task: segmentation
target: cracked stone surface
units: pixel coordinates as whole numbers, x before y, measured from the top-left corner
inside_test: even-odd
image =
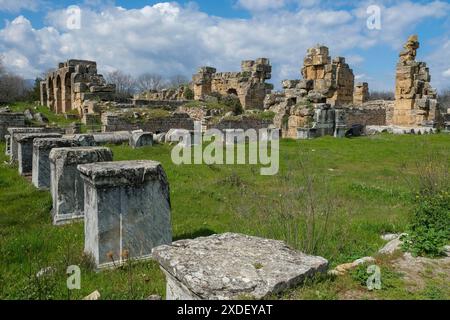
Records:
[[[167,277],[167,300],[195,299],[216,300],[216,299],[231,300],[246,297],[261,299],[271,294],[275,294],[300,284],[308,277],[320,272],[326,272],[328,265],[328,261],[321,257],[307,255],[289,248],[285,242],[229,233],[190,240],[183,240],[175,242],[170,246],[161,246],[153,250],[153,256],[160,264]]]

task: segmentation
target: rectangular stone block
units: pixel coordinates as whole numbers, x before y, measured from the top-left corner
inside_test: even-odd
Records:
[[[53,224],[58,225],[64,224],[84,217],[84,185],[77,167],[78,165],[106,161],[112,161],[113,155],[110,149],[105,147],[76,147],[74,148],[55,148],[51,150],[49,155],[51,180],[51,191],[53,202],[52,216],[53,218]]]
[[[41,138],[59,138],[63,135],[52,133],[21,133],[14,136],[18,144],[18,155],[19,173],[22,175],[29,175],[32,173],[33,163],[33,143],[34,139]]]
[[[51,180],[50,169],[50,158],[49,160],[50,151],[55,148],[72,147],[77,147],[81,144],[77,141],[72,139],[58,138],[36,138],[33,143],[33,163],[32,178],[32,182],[34,186],[40,189],[49,189]]]
[[[10,160],[12,164],[18,160],[18,145],[16,140],[15,137],[16,134],[25,133],[29,133],[44,132],[45,128],[41,127],[9,127],[7,130],[10,136]]]
[[[78,166],[85,184],[85,252],[93,257],[96,265],[99,269],[118,266],[127,260],[127,258],[138,260],[150,258],[152,249],[160,245],[170,244],[172,240],[169,186],[166,175],[160,163],[152,161],[126,161],[122,162],[110,162],[82,165]]]

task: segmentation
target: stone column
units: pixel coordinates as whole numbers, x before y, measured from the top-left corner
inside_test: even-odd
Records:
[[[49,157],[50,161],[51,181],[51,191],[53,202],[53,207],[52,211],[53,221],[54,225],[60,225],[84,217],[84,189],[83,182],[77,169],[77,165],[105,161],[112,161],[113,156],[111,150],[105,147],[76,147],[74,148],[56,148],[51,150]]]
[[[134,149],[146,146],[152,146],[153,144],[153,134],[149,132],[133,132],[131,136],[130,137],[129,142],[130,146]]]
[[[19,173],[22,175],[29,175],[32,173],[33,163],[33,143],[34,139],[39,138],[59,138],[63,135],[55,133],[22,133],[16,135],[16,140],[18,144],[18,153]]]
[[[160,163],[152,161],[126,161],[122,162],[98,163],[77,166],[85,183],[85,252],[92,256],[98,269],[118,266],[128,258],[138,260],[150,258],[152,249],[157,246],[171,243],[172,239],[171,222],[171,214],[169,186],[166,175]]]
[[[32,178],[32,182],[34,186],[40,189],[50,189],[50,161],[49,159],[50,151],[55,148],[72,147],[77,147],[81,144],[77,141],[72,139],[58,138],[36,138],[33,143],[33,163]]]

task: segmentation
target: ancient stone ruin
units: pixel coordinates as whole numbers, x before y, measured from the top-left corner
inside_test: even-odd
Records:
[[[417,50],[420,46],[417,35],[412,35],[408,40],[404,46],[404,50],[400,53],[400,58],[396,70],[395,106],[392,124],[399,126],[434,126],[439,120],[439,109],[436,90],[430,86],[431,77],[426,63],[415,61]]]
[[[46,79],[40,83],[41,101],[41,105],[47,106],[56,113],[67,113],[72,110],[77,110],[80,115],[84,113],[83,106],[86,101],[95,100],[112,100],[115,92],[115,85],[111,84],[107,84],[103,76],[97,73],[97,65],[95,61],[77,60],[72,59],[63,63],[59,63],[57,70],[52,72],[48,73]]]
[[[265,96],[273,89],[273,85],[264,82],[270,79],[272,68],[268,59],[264,58],[260,58],[255,61],[242,61],[241,66],[241,72],[231,72],[217,73],[217,69],[210,67],[201,67],[198,72],[193,77],[194,100],[202,100],[213,93],[217,93],[223,95],[228,95],[232,94],[238,96],[243,109],[262,109]]]
[[[218,300],[261,299],[288,289],[300,284],[315,274],[327,271],[328,261],[321,257],[307,255],[289,248],[284,242],[230,233],[189,240],[183,240],[175,242],[171,245],[158,247],[153,250],[153,256],[159,263],[167,279],[166,294],[167,300]]]
[[[356,106],[361,106],[366,102],[369,100],[370,95],[369,90],[369,86],[367,82],[362,82],[356,84],[354,92],[353,104]]]
[[[130,259],[139,260],[151,258],[151,250],[158,246],[172,243],[171,211],[169,186],[165,172],[160,163],[153,161],[127,161],[123,162],[109,162],[85,164],[77,167],[84,181],[85,203],[85,252],[92,256],[98,269],[117,266]]]
[[[324,46],[317,46],[308,50],[304,61],[304,65],[301,71],[303,76],[303,80],[286,80],[282,82],[283,88],[282,92],[266,95],[264,108],[275,113],[274,125],[281,129],[282,136],[288,138],[301,139],[327,135],[344,136],[346,128],[345,113],[335,110],[335,108],[345,108],[353,103],[354,76],[352,71],[346,63],[344,58],[340,57],[331,60],[328,48]]]

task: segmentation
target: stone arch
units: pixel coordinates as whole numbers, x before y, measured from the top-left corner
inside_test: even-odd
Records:
[[[227,94],[229,95],[233,95],[238,96],[238,93],[236,89],[234,88],[230,88],[227,90]]]

